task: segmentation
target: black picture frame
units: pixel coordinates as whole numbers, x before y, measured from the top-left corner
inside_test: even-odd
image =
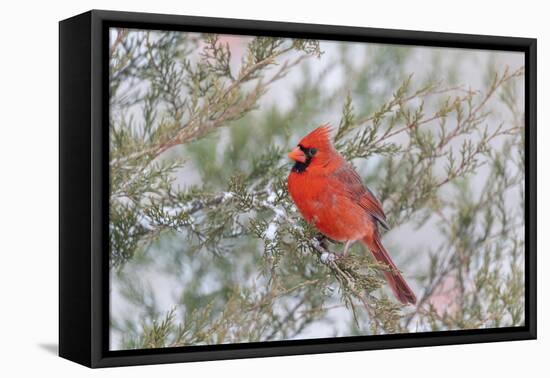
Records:
[[[59,22],[59,213],[59,356],[90,367],[101,367],[289,355],[488,342],[535,339],[537,334],[536,295],[536,39],[336,26],[153,14],[93,10]],[[526,293],[525,326],[521,327],[336,338],[136,350],[108,351],[109,303],[108,232],[108,65],[108,28],[114,26],[132,28],[276,36],[319,39],[493,50],[525,52],[526,189],[525,250]]]

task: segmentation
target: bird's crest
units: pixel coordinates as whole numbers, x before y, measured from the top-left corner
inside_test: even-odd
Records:
[[[299,144],[300,145],[306,148],[316,148],[320,149],[327,148],[331,148],[332,144],[330,135],[332,128],[329,124],[325,124],[317,128],[312,131],[301,140]]]

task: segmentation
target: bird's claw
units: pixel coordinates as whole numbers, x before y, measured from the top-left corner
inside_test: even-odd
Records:
[[[346,259],[349,255],[347,252],[345,253],[335,254],[335,259],[338,260],[342,260]]]

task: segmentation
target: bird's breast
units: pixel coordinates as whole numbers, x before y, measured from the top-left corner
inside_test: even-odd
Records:
[[[323,185],[323,180],[319,177],[315,178],[305,172],[291,172],[288,179],[288,189],[290,195],[303,217],[309,222],[316,216],[320,208],[321,202],[320,189]]]
[[[334,240],[343,241],[360,239],[364,234],[368,225],[368,216],[362,208],[355,202],[331,186],[330,181],[325,177],[292,172],[289,177],[288,182],[289,193],[301,214],[307,222],[315,226],[321,233]]]

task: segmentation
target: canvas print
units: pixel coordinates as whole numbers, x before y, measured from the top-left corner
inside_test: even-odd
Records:
[[[480,329],[523,326],[525,321],[525,54],[516,52],[171,31],[110,28],[109,37],[109,349],[122,350]]]

